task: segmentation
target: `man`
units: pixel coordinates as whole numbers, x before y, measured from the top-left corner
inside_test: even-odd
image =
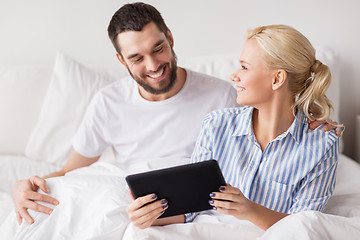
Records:
[[[48,195],[44,195],[36,192],[39,187],[48,194],[45,178],[63,176],[68,172],[78,168],[88,166],[97,161],[106,147],[111,146],[114,151],[117,165],[124,169],[145,159],[178,158],[190,158],[200,127],[202,119],[207,113],[218,108],[235,106],[236,92],[229,83],[207,76],[177,67],[176,56],[173,50],[174,41],[171,33],[165,24],[159,12],[151,6],[143,3],[125,4],[116,12],[111,20],[108,29],[109,36],[116,50],[116,55],[119,60],[128,70],[131,76],[120,80],[101,90],[94,98],[89,107],[82,123],[73,140],[73,149],[64,168],[57,172],[52,173],[42,178],[35,176],[17,183],[12,191],[17,219],[20,224],[23,218],[31,225],[34,221],[26,210],[29,209],[50,214],[52,209],[35,202],[36,200],[57,205],[59,201]]]
[[[159,12],[152,6],[143,3],[125,4],[118,10],[111,19],[108,29],[109,36],[116,50],[116,55],[118,59],[128,70],[131,77],[120,80],[101,90],[94,98],[89,106],[82,123],[73,140],[73,149],[66,164],[60,171],[49,174],[43,178],[36,176],[17,182],[13,189],[13,196],[17,218],[19,224],[24,220],[30,224],[34,222],[26,209],[30,209],[51,215],[52,209],[34,201],[41,201],[56,205],[60,203],[54,198],[37,192],[39,188],[49,194],[46,183],[46,178],[61,176],[72,170],[90,165],[96,162],[100,157],[105,148],[111,146],[114,151],[117,165],[125,168],[149,158],[157,159],[166,158],[190,158],[199,131],[202,118],[209,112],[218,108],[232,107],[236,105],[236,92],[229,83],[208,76],[177,67],[176,56],[173,50],[174,40],[170,31],[165,24]],[[152,219],[136,224],[144,228],[152,225],[159,214],[164,202],[149,196],[134,201],[128,208],[130,218],[141,219],[141,216]],[[184,218],[179,217],[175,222],[184,222]],[[146,203],[154,201],[145,208],[141,207]],[[316,123],[313,127],[317,127],[320,123]]]

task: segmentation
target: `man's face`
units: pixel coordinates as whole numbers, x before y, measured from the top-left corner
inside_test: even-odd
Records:
[[[130,74],[144,90],[152,94],[157,95],[165,93],[170,91],[176,82],[176,72],[177,68],[176,57],[172,47],[172,37],[169,31],[169,39],[167,39],[164,33],[160,32],[156,25],[152,22],[150,22],[140,31],[128,31],[118,34],[117,41],[121,50],[121,56],[118,56],[119,60],[126,66]]]

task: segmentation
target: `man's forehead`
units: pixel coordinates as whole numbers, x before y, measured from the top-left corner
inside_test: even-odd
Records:
[[[151,22],[143,27],[142,31],[129,31],[123,32],[118,35],[116,40],[119,45],[122,54],[125,55],[140,54],[141,52],[148,51],[155,47],[161,42],[165,42],[167,40],[165,34],[159,30],[155,24]]]

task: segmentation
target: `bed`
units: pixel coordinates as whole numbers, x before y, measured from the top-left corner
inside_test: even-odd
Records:
[[[114,159],[110,148],[106,151],[98,162],[88,167],[72,171],[64,177],[48,179],[51,194],[61,202],[50,216],[30,211],[36,222],[31,226],[25,223],[17,225],[11,198],[11,190],[16,181],[34,175],[43,176],[62,167],[71,148],[70,141],[80,122],[89,102],[96,91],[128,73],[123,69],[86,67],[69,57],[58,52],[53,66],[0,66],[0,111],[5,112],[4,116],[13,116],[1,120],[0,153],[0,239],[196,239],[200,240],[204,239],[360,239],[360,165],[341,153],[339,160],[336,189],[324,212],[306,212],[294,214],[278,222],[265,232],[249,222],[207,211],[200,215],[192,224],[177,224],[161,227],[152,227],[142,231],[129,223],[125,209],[131,200],[124,178],[128,174],[188,163],[190,159],[145,159],[143,163],[124,169],[114,165]],[[227,80],[230,74],[237,66],[237,56],[232,54],[187,59],[180,61],[179,65]],[[328,93],[335,108],[333,119],[339,121],[339,72],[336,55],[331,50],[319,48],[318,58],[331,67],[333,81]]]

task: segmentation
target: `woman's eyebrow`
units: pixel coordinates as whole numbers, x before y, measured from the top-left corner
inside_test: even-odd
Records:
[[[244,60],[239,59],[239,63],[242,64],[252,65],[250,63]]]

